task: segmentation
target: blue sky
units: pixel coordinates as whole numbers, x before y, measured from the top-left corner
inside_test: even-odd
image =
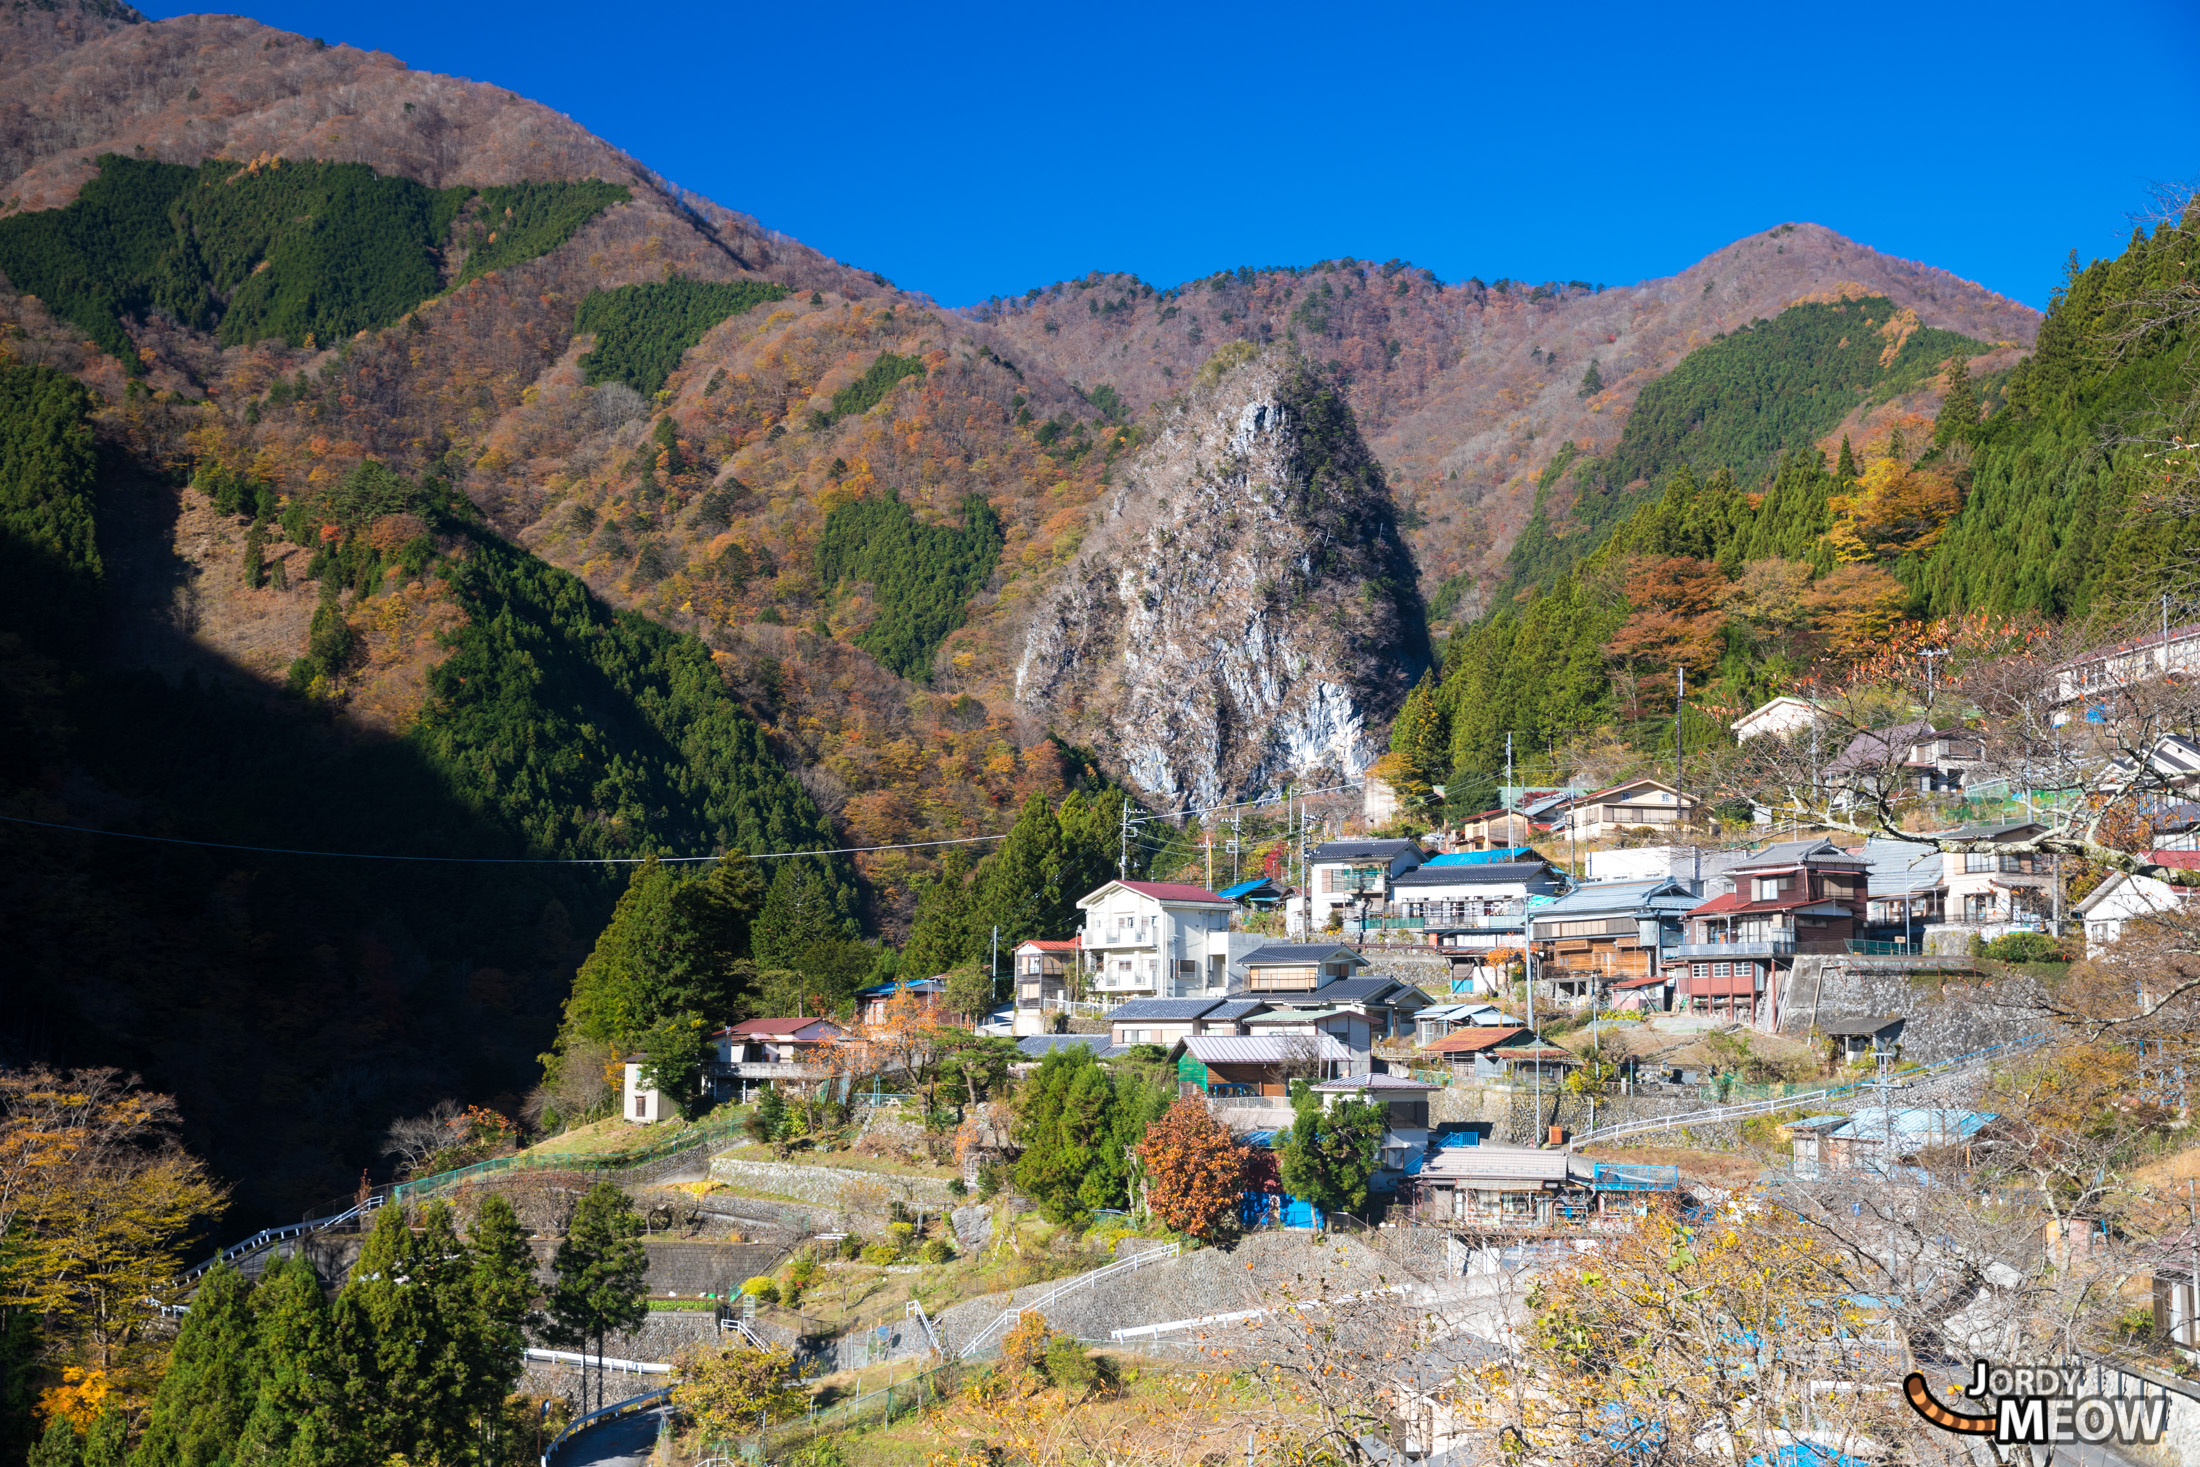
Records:
[[[1402,256],[1450,281],[1470,275],[1621,283],[1674,272],[1731,240],[1787,220],[1815,221],[1886,252],[1929,262],[2043,307],[2073,247],[2085,258],[2116,251],[2155,185],[2200,181],[2200,7],[2184,0],[1826,7],[1598,5],[1539,7],[1091,6],[738,5],[583,6],[558,0],[351,4],[269,0],[247,12],[283,29],[392,52],[411,66],[492,81],[564,111],[668,177],[847,261],[956,305],[1102,269],[1127,269],[1160,286],[1234,266]]]

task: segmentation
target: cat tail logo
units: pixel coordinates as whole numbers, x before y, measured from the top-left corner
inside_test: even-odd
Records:
[[[1963,1396],[1982,1401],[1993,1397],[1994,1409],[1990,1414],[1955,1410],[1936,1399],[1922,1373],[1912,1372],[1903,1381],[1904,1396],[1919,1416],[1935,1427],[1953,1434],[1986,1437],[2000,1446],[2086,1444],[2153,1445],[2167,1433],[2169,1402],[2167,1396],[2081,1394],[2088,1372],[2084,1367],[2053,1366],[1996,1368],[1979,1359]]]

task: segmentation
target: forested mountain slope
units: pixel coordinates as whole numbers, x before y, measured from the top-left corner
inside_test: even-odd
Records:
[[[1349,376],[1348,399],[1396,492],[1427,596],[1449,583],[1448,610],[1475,615],[1534,511],[1534,482],[1568,442],[1588,457],[1613,450],[1640,391],[1696,348],[1808,298],[1850,293],[1886,297],[1920,322],[1983,342],[2031,345],[2038,313],[1941,270],[1881,254],[1817,225],[1787,224],[1733,244],[1670,278],[1601,289],[1589,282],[1469,281],[1446,284],[1403,262],[1331,261],[1300,267],[1228,271],[1161,291],[1125,275],[1096,274],[972,309],[1014,356],[1044,361],[1089,392],[1138,410],[1177,389],[1219,341],[1296,341],[1313,360],[1334,364]]]

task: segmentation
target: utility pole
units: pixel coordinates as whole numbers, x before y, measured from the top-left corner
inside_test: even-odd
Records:
[[[990,994],[993,998],[998,998],[998,951],[999,929],[996,923],[991,932],[989,963],[989,976],[991,984]]]
[[[1685,700],[1685,664],[1677,666],[1677,685],[1675,711],[1676,778],[1675,785],[1677,807],[1676,820],[1682,818],[1685,813],[1685,799],[1683,779],[1683,744],[1684,740],[1683,715]]]
[[[1513,748],[1513,734],[1508,732],[1506,738],[1506,768],[1505,791],[1501,799],[1501,805],[1509,811],[1512,807],[1512,792],[1514,773]]]
[[[1128,800],[1126,796],[1121,806],[1121,826],[1119,838],[1119,879],[1127,879],[1127,847],[1130,824],[1128,810]]]
[[[1205,836],[1207,885],[1209,890],[1213,889],[1214,882],[1213,839],[1212,832],[1208,831]]]
[[[1233,830],[1230,846],[1233,881],[1235,885],[1242,880],[1240,869],[1242,853],[1242,811],[1234,810],[1231,817]]]

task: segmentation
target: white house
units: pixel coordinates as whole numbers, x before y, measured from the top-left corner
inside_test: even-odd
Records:
[[[1235,904],[1215,892],[1194,885],[1114,880],[1078,900],[1086,918],[1078,937],[1094,996],[1104,1000],[1140,996],[1178,998],[1221,995],[1227,991],[1231,950],[1229,920]]]
[[[1701,895],[1715,895],[1732,886],[1723,876],[1730,868],[1748,861],[1749,851],[1681,845],[1660,845],[1592,851],[1586,855],[1586,878],[1588,882],[1677,880],[1687,882]]]
[[[2042,923],[2052,914],[2056,881],[2052,856],[2001,851],[1947,852],[1943,854],[1944,916],[1948,922],[1977,925]],[[1996,826],[1967,828],[1947,833],[1945,838],[1974,842],[2013,842],[2029,840],[2045,832],[2040,824],[2020,821]]]
[[[1581,797],[1567,810],[1561,827],[1583,841],[1619,835],[1624,830],[1642,827],[1674,826],[1692,815],[1698,804],[1695,796],[1682,794],[1669,785],[1643,777]]]
[[[1731,725],[1738,743],[1760,736],[1782,737],[1804,731],[1820,720],[1821,714],[1816,705],[1804,699],[1784,695],[1773,699],[1735,720]]]
[[[2083,716],[2082,704],[2154,681],[2169,673],[2191,674],[2200,668],[2200,624],[2186,624],[2103,649],[2066,663],[2057,672],[2057,723]]]
[[[1326,924],[1332,912],[1356,902],[1376,906],[1387,900],[1392,880],[1419,867],[1430,858],[1412,839],[1360,839],[1323,842],[1310,853],[1308,868],[1313,904],[1312,919],[1317,928]]]
[[[2187,888],[2177,887],[2153,877],[2115,872],[2075,907],[2077,915],[2083,920],[2087,954],[2094,954],[2117,941],[2129,924],[2141,924],[2177,911],[2189,900]]]
[[[622,1118],[634,1124],[654,1124],[665,1118],[666,1107],[660,1091],[642,1086],[640,1071],[647,1058],[645,1054],[627,1056],[623,1064],[624,1075],[622,1089]]]
[[[1550,896],[1558,887],[1548,862],[1532,854],[1521,861],[1479,863],[1445,856],[1393,878],[1389,913],[1396,917],[1421,920],[1425,932],[1490,927],[1495,919],[1518,919],[1524,915],[1529,896]]]

